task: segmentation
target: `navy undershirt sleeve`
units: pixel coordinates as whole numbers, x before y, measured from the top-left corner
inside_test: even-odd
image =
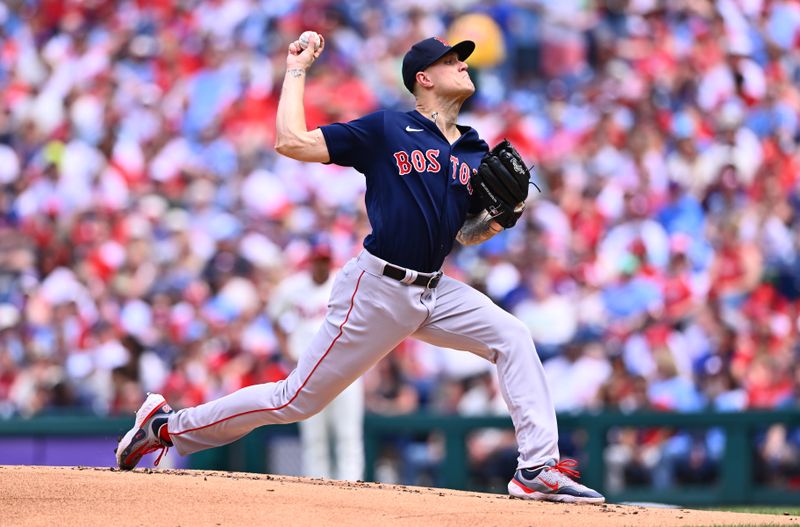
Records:
[[[383,137],[384,111],[378,111],[346,123],[336,123],[320,127],[326,142],[331,162],[341,166],[352,167],[363,173],[370,165],[375,155],[380,154],[381,149],[377,147]]]

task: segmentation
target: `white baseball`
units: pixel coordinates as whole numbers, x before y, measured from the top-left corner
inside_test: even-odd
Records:
[[[311,36],[317,34],[313,31],[304,31],[300,36],[298,40],[300,46],[302,50],[306,49],[311,41]],[[317,35],[317,42],[316,46],[318,49],[320,41],[319,35]]]

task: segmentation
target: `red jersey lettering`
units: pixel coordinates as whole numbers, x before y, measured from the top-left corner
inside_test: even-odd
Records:
[[[453,167],[452,175],[452,179],[456,179],[458,168],[459,161],[457,157],[456,157],[452,155],[450,157],[450,161]]]
[[[465,163],[461,163],[459,171],[459,180],[462,185],[467,185],[470,180],[470,167]]]
[[[411,161],[415,170],[419,173],[425,172],[425,158],[423,154],[420,150],[415,150],[411,152]]]
[[[441,171],[441,166],[438,161],[438,156],[440,152],[438,149],[430,149],[425,152],[425,156],[428,162],[427,171],[434,173]]]
[[[409,162],[409,158],[407,153],[403,151],[399,151],[394,153],[394,155],[400,175],[405,175],[411,173],[411,165]]]

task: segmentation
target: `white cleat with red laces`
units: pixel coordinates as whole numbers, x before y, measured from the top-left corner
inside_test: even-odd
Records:
[[[117,466],[122,470],[132,470],[139,462],[143,456],[157,450],[162,450],[154,464],[157,466],[171,444],[164,441],[159,437],[160,428],[166,425],[168,417],[173,412],[162,395],[149,393],[145,401],[136,413],[136,417],[134,425],[119,442],[116,451]]]
[[[518,469],[508,485],[509,494],[513,497],[524,499],[552,501],[574,503],[602,503],[606,500],[601,494],[571,479],[580,477],[580,473],[574,469],[578,464],[574,459],[565,459],[560,462],[550,461],[541,467],[533,469]]]

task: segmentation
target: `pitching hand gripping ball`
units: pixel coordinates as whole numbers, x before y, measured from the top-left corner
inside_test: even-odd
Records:
[[[300,36],[298,40],[300,45],[301,49],[306,49],[309,45],[312,39],[312,35],[316,35],[315,31],[304,31]],[[318,49],[320,41],[319,35],[317,35],[316,46]]]

